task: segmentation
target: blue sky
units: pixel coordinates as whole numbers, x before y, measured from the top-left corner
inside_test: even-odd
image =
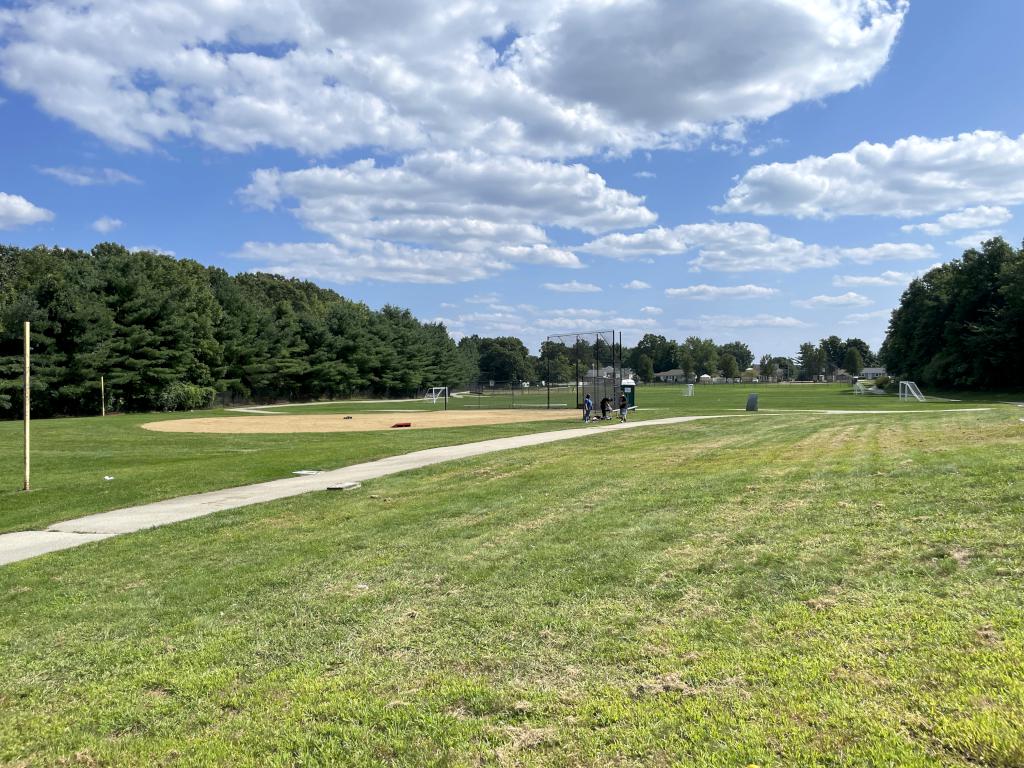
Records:
[[[0,242],[88,248],[105,240],[164,251],[234,271],[261,269],[312,280],[375,307],[391,302],[446,323],[453,334],[518,335],[534,347],[546,334],[590,328],[619,328],[630,343],[646,332],[747,341],[757,354],[792,355],[800,342],[835,333],[880,345],[891,310],[911,277],[995,233],[1018,245],[1024,232],[1024,72],[1018,48],[1024,5],[1016,0],[675,0],[459,3],[433,1],[247,3],[97,0],[86,5],[58,2],[0,4]]]

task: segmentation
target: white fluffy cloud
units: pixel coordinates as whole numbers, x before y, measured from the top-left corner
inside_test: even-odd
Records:
[[[698,327],[710,329],[760,328],[792,328],[807,327],[808,323],[790,316],[781,316],[766,314],[749,315],[731,314],[727,315],[702,315],[697,318],[680,320],[678,324],[683,327]]]
[[[652,306],[645,306],[640,309],[641,312],[648,315],[659,315],[663,313],[663,309],[658,307]]]
[[[556,292],[569,293],[596,293],[602,291],[601,287],[592,283],[584,283],[574,280],[563,283],[544,283],[542,287],[547,290]]]
[[[0,229],[10,229],[21,226],[52,220],[54,216],[53,212],[35,205],[22,196],[0,192]]]
[[[150,252],[168,255],[173,257],[177,256],[176,251],[156,246],[144,245],[138,245],[136,246],[131,246],[127,249],[132,253]]]
[[[892,311],[888,309],[881,309],[876,311],[861,313],[855,313],[848,315],[842,320],[838,321],[840,325],[859,325],[863,323],[882,318],[888,318]]]
[[[964,236],[950,242],[950,244],[965,249],[980,248],[981,244],[989,240],[999,236],[999,234],[994,232],[977,232],[972,234]]]
[[[935,251],[930,245],[881,243],[865,247],[843,248],[804,243],[798,239],[777,235],[763,225],[749,222],[721,223],[723,222],[680,225],[674,228],[657,227],[633,234],[613,233],[581,246],[579,250],[619,259],[683,254],[696,249],[698,255],[690,261],[691,268],[732,272],[763,270],[792,272],[807,268],[829,267],[844,262],[869,263],[885,259],[917,259],[934,257]]]
[[[54,177],[67,184],[75,186],[113,185],[119,183],[141,183],[139,179],[116,169],[108,168],[98,168],[82,167],[78,168],[68,167],[47,167],[39,169],[41,173]]]
[[[924,268],[910,272],[902,272],[891,270],[887,270],[878,275],[838,275],[833,277],[832,284],[837,287],[856,287],[860,286],[875,287],[901,286],[922,275],[940,264],[936,263]]]
[[[736,299],[763,298],[778,293],[777,289],[750,284],[735,286],[713,286],[706,283],[682,288],[670,288],[665,290],[666,295],[677,298],[686,298],[698,300],[706,300],[732,298]]]
[[[91,226],[94,231],[105,234],[121,228],[125,223],[119,219],[105,216],[94,221]]]
[[[953,212],[939,217],[937,221],[902,226],[900,230],[908,232],[919,231],[935,237],[952,231],[968,229],[978,230],[982,228],[998,226],[1007,222],[1012,218],[1012,214],[1007,208],[1000,206],[977,206]]]
[[[635,338],[643,333],[664,331],[653,317],[632,317],[613,310],[580,307],[547,309],[527,304],[507,305],[494,303],[469,312],[450,314],[436,318],[457,336],[472,333],[484,335],[516,335],[535,349],[548,334],[565,333],[584,328],[598,328],[621,330]]]
[[[379,165],[370,158],[340,168],[318,167],[289,172],[272,169],[257,170],[239,196],[253,205],[269,209],[285,207],[309,229],[332,237],[334,247],[320,251],[335,261],[341,249],[349,255],[389,254],[387,259],[375,261],[378,272],[393,264],[409,280],[411,260],[430,264],[430,272],[417,279],[426,282],[463,280],[468,262],[476,266],[468,272],[478,277],[499,271],[516,262],[575,268],[583,266],[571,250],[550,245],[546,226],[596,233],[616,228],[642,226],[653,222],[656,216],[644,206],[642,198],[607,186],[603,178],[580,165],[470,152],[445,151],[415,153],[395,165]],[[394,254],[401,254],[401,261],[393,261]]]
[[[725,203],[716,209],[721,212],[828,218],[840,215],[922,216],[974,206],[1003,206],[1024,203],[1024,135],[1014,138],[999,132],[981,130],[939,139],[914,136],[898,140],[892,146],[862,142],[849,151],[825,157],[811,156],[792,163],[776,163],[751,167],[727,194]],[[961,211],[961,217],[970,218],[970,214]]]
[[[278,243],[262,242],[246,242],[234,256],[272,273],[343,284],[371,280],[399,283],[449,284],[484,279],[508,270],[521,263],[572,265],[576,261],[573,254],[541,244],[529,247],[501,246],[485,251],[461,251],[413,247],[388,241],[342,238],[337,242]]]
[[[623,285],[623,288],[629,290],[642,290],[651,288],[650,284],[640,280],[635,279]]]
[[[855,292],[849,292],[839,295],[818,295],[809,299],[793,301],[794,305],[806,308],[812,308],[834,306],[865,306],[874,303],[871,299]]]
[[[580,164],[571,165],[513,157],[447,151],[417,153],[392,166],[381,166],[371,159],[361,160],[341,168],[319,167],[290,172],[268,169],[254,171],[251,183],[240,192],[244,200],[267,209],[293,198],[298,204],[292,211],[309,227],[333,236],[340,234],[447,245],[480,242],[530,243],[547,241],[540,227],[550,225],[596,233],[622,227],[637,227],[652,223],[657,217],[643,205],[643,199],[624,191],[608,187],[602,177]]]
[[[478,148],[537,156],[580,156],[604,149],[624,153],[638,147],[677,146],[713,132],[713,126],[767,118],[801,101],[817,99],[867,83],[886,62],[907,8],[907,0],[604,0],[498,0],[494,2],[318,0],[223,2],[212,0],[95,0],[85,5],[68,1],[19,5],[0,11],[0,77],[8,88],[31,94],[42,108],[114,144],[143,149],[173,137],[189,137],[231,152],[269,144],[320,156],[355,146],[380,146],[397,152],[427,147]]]

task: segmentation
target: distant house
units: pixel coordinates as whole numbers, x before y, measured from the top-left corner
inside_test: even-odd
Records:
[[[653,375],[657,381],[668,382],[673,383],[686,381],[686,374],[684,370],[676,368],[661,372],[657,372]]]
[[[596,379],[609,379],[614,377],[615,373],[615,368],[611,365],[596,369],[591,368],[584,374],[584,378],[589,380]],[[624,367],[620,371],[623,379],[633,378],[633,371],[629,368]]]
[[[867,367],[862,369],[859,378],[863,379],[872,380],[876,379],[887,374],[885,369],[880,367]]]

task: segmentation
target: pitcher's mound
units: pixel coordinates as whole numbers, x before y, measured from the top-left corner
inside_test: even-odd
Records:
[[[548,410],[523,410],[450,411],[415,413],[403,418],[395,413],[369,413],[251,416],[201,418],[160,421],[143,424],[143,428],[154,431],[173,432],[235,434],[267,434],[349,432],[388,430],[399,421],[412,423],[410,429],[422,429],[515,423],[537,421],[577,421],[579,417],[574,409]]]

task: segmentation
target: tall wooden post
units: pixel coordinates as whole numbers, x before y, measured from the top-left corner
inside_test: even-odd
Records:
[[[24,326],[24,486],[23,491],[30,491],[30,322],[25,321]]]
[[[104,378],[101,374],[101,416],[105,416],[105,385]]]

